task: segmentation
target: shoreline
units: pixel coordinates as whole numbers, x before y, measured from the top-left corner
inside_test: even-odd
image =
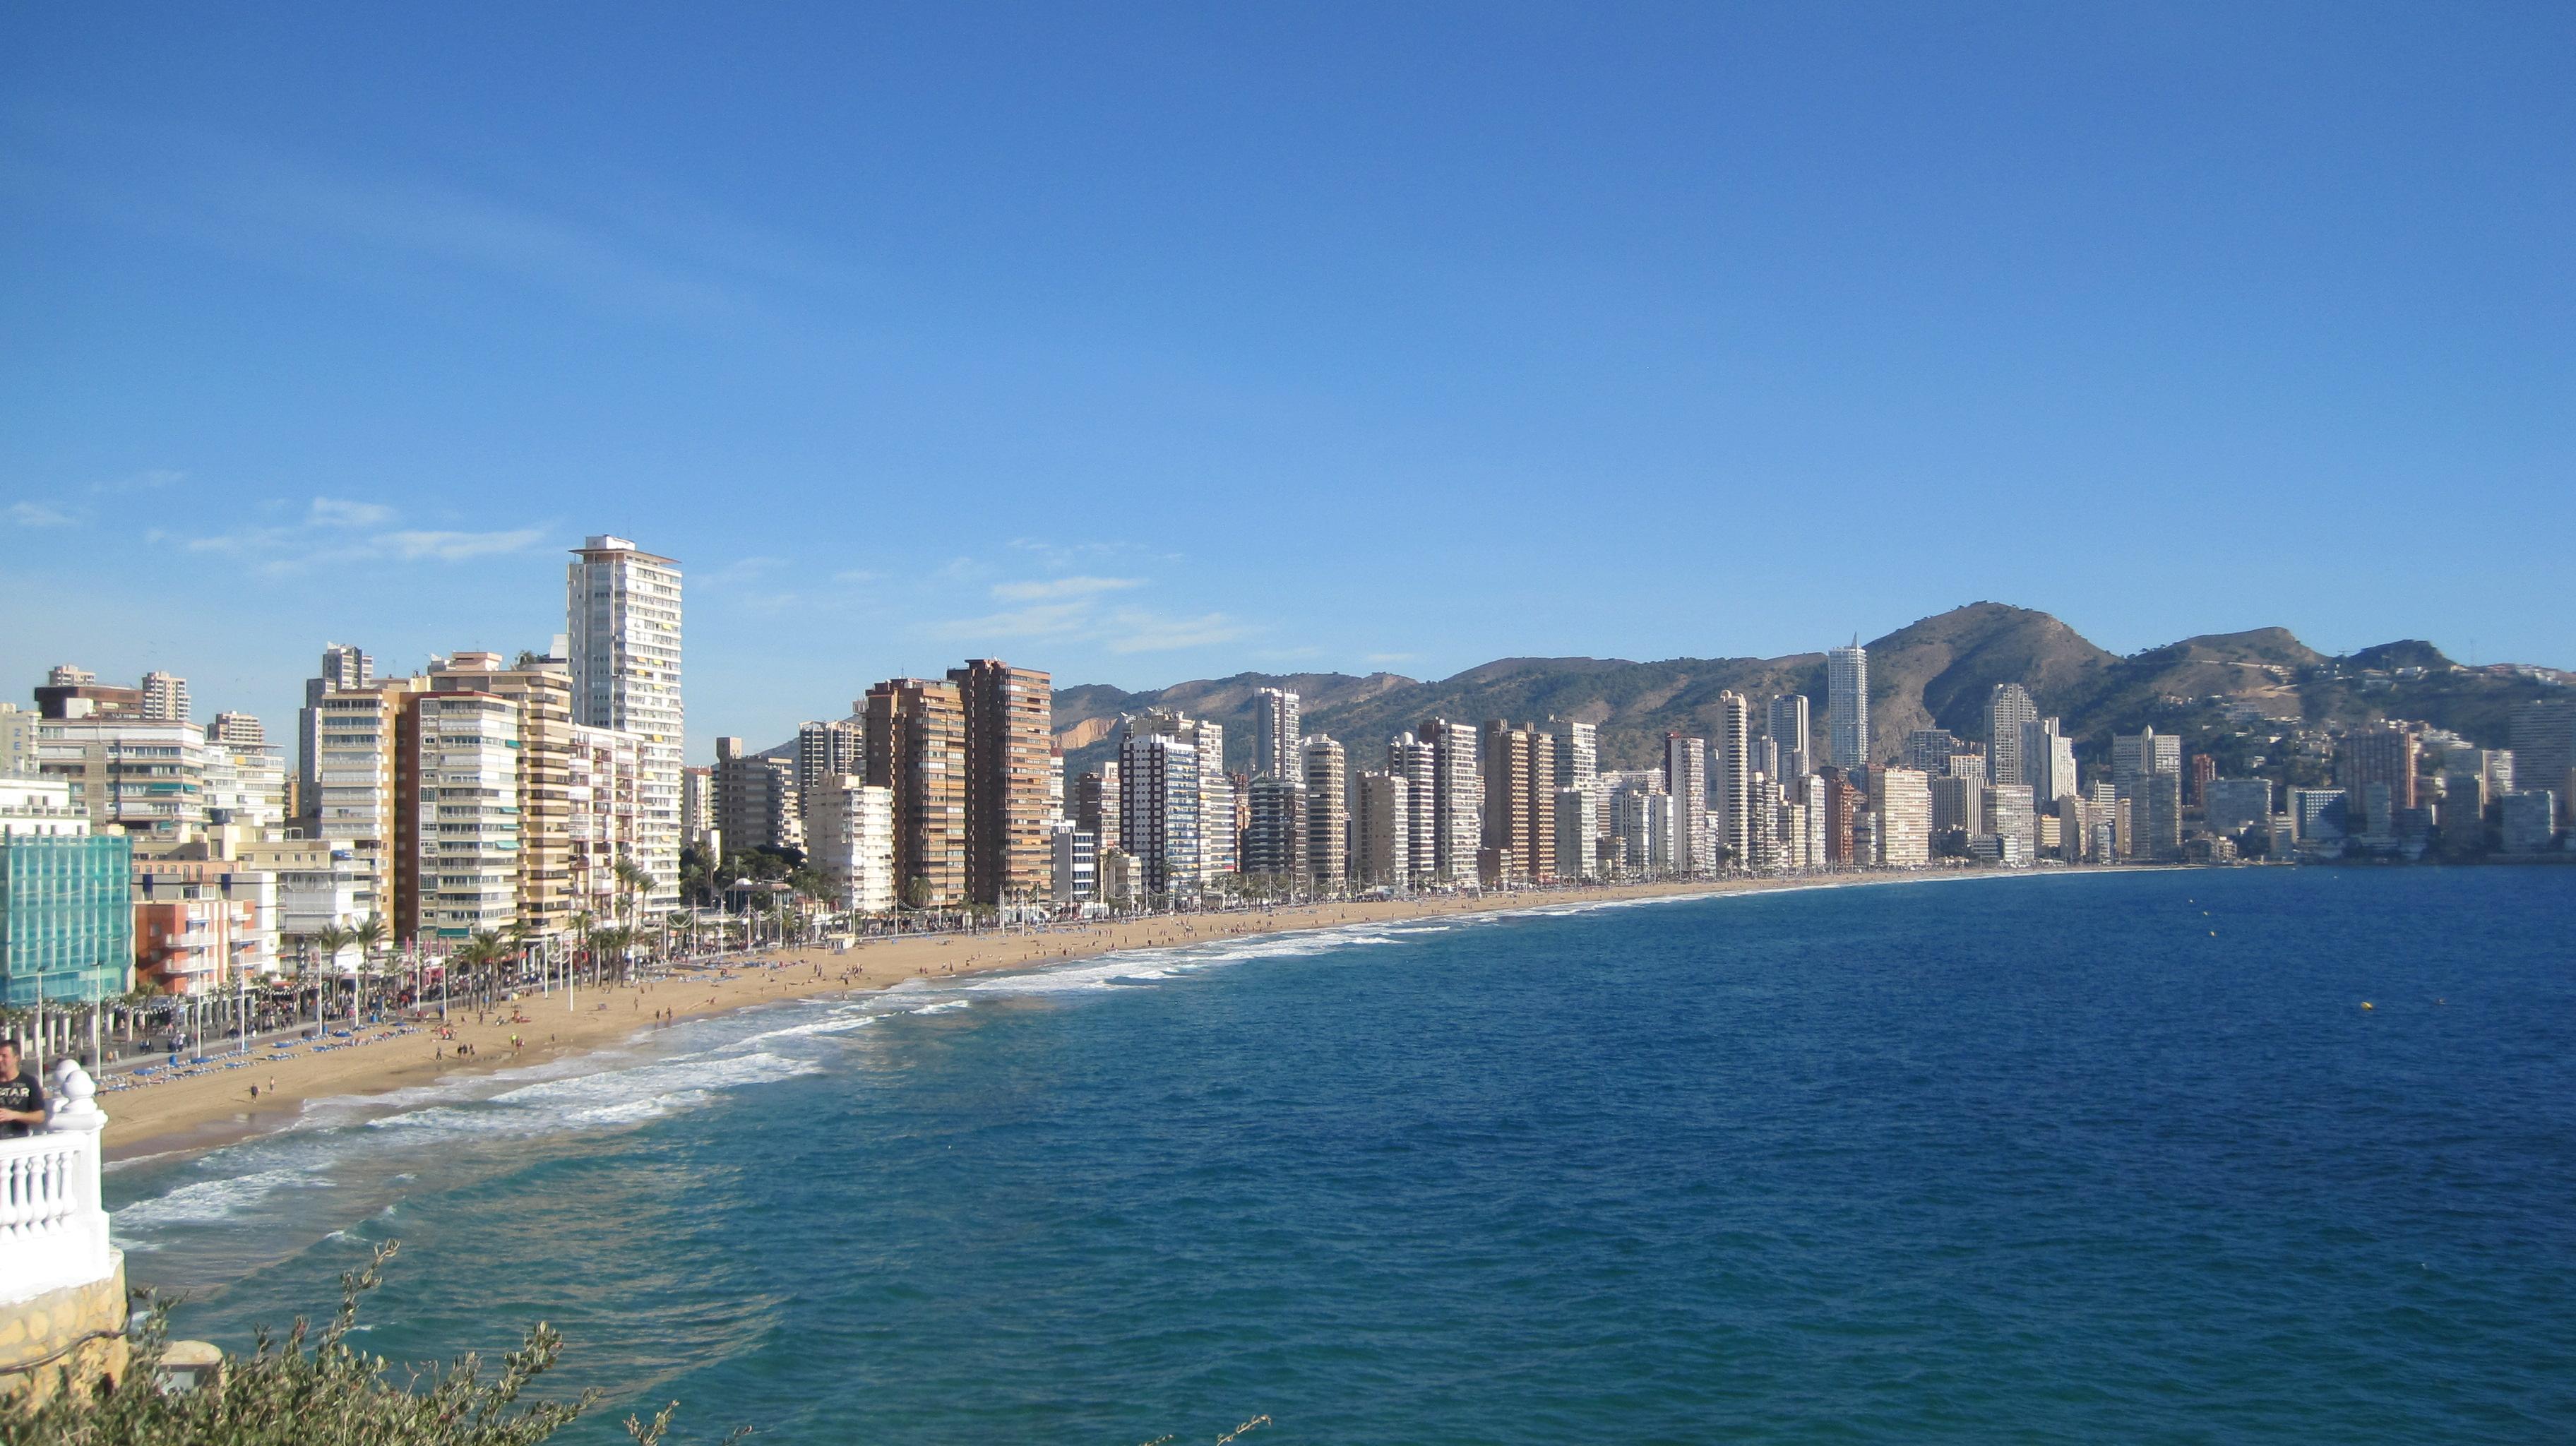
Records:
[[[2089,866],[2009,871],[1959,870],[1708,880],[1324,903],[1230,913],[1176,914],[1052,929],[1033,935],[1003,933],[871,939],[837,955],[823,949],[788,949],[762,956],[776,965],[742,963],[720,978],[712,971],[675,973],[637,985],[578,990],[571,1010],[561,994],[520,996],[515,1017],[451,1012],[452,1044],[426,1027],[328,1051],[256,1049],[245,1067],[105,1094],[99,1102],[110,1118],[103,1142],[109,1164],[208,1150],[294,1127],[316,1103],[357,1105],[401,1091],[614,1050],[657,1028],[653,1014],[667,1010],[672,1024],[791,1000],[882,991],[903,983],[1048,967],[1116,952],[1304,932],[1354,924],[1580,905],[1975,879],[2051,877],[2129,869]],[[474,1045],[472,1056],[457,1057],[454,1044]]]

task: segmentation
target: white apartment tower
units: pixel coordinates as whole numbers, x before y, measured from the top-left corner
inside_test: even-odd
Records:
[[[1987,707],[1988,778],[1996,785],[2029,785],[2036,781],[2027,775],[2024,754],[2023,726],[2039,718],[2032,698],[2019,683],[2007,682],[1993,685]]]
[[[187,680],[161,670],[144,673],[141,684],[140,715],[144,721],[183,723],[189,721],[192,708]]]
[[[1412,881],[1425,884],[1436,878],[1437,824],[1434,748],[1406,731],[1391,738],[1388,750],[1388,771],[1407,781],[1407,859]]]
[[[1751,728],[1748,699],[1730,689],[1720,694],[1718,727],[1712,764],[1717,792],[1717,821],[1725,854],[1711,863],[1741,869],[1752,864],[1753,808]]]
[[[1665,778],[1672,805],[1673,856],[1670,863],[1675,870],[1686,875],[1712,870],[1716,862],[1707,857],[1707,813],[1706,740],[1673,733],[1666,736]]]
[[[1300,695],[1292,691],[1264,687],[1256,691],[1254,703],[1254,749],[1250,765],[1253,779],[1266,775],[1286,781],[1298,777],[1298,748],[1302,733]]]
[[[668,908],[678,903],[681,777],[684,754],[681,573],[674,559],[643,552],[627,539],[597,534],[576,550],[568,575],[568,615],[575,723],[622,730],[639,736],[641,765],[637,801],[637,864],[653,877],[647,907]]]
[[[1420,739],[1432,749],[1434,835],[1431,876],[1438,883],[1465,884],[1477,880],[1477,857],[1483,837],[1483,788],[1477,729],[1468,725],[1434,717],[1425,721],[1419,730]]]
[[[1809,700],[1803,693],[1771,696],[1766,707],[1765,734],[1777,744],[1779,777],[1793,779],[1813,771],[1809,745],[1810,721]]]
[[[1828,650],[1828,763],[1847,769],[1865,766],[1869,761],[1869,730],[1867,714],[1867,652],[1855,640],[1851,645]]]

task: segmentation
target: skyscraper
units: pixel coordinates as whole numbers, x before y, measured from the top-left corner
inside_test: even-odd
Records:
[[[1437,826],[1436,749],[1405,731],[1391,739],[1388,751],[1388,771],[1404,778],[1407,783],[1408,828],[1407,851],[1408,865],[1414,883],[1429,883],[1437,878]]]
[[[2025,782],[2030,786],[2038,811],[2051,812],[2057,799],[2078,792],[2073,740],[2062,735],[2060,720],[2051,716],[2022,724],[2021,762]]]
[[[1828,763],[1847,770],[1864,766],[1869,762],[1869,730],[1867,708],[1867,653],[1855,640],[1851,645],[1828,650]]]
[[[2369,784],[2387,784],[2394,809],[2416,807],[2415,783],[2419,750],[2415,734],[2401,727],[2382,722],[2345,734],[2338,748],[2335,783],[2352,797],[2361,798]]]
[[[1556,786],[1579,788],[1588,793],[1595,789],[1597,776],[1597,725],[1568,718],[1550,717],[1544,727],[1555,738]]]
[[[1673,799],[1674,842],[1674,869],[1685,875],[1707,872],[1716,862],[1706,857],[1707,809],[1706,740],[1669,732],[1665,738],[1665,767],[1666,789]]]
[[[318,769],[320,704],[325,693],[366,688],[374,679],[373,659],[357,647],[328,643],[323,651],[318,676],[305,681],[304,705],[298,712],[298,796],[303,814],[309,818],[317,815],[320,790]]]
[[[1256,779],[1266,774],[1283,780],[1297,777],[1299,741],[1302,737],[1300,697],[1296,692],[1264,687],[1256,691],[1254,702],[1254,745],[1250,771]]]
[[[1119,781],[1122,795],[1120,833],[1124,852],[1135,862],[1135,886],[1144,903],[1158,908],[1197,894],[1200,880],[1200,832],[1199,789],[1202,773],[1197,749],[1175,733],[1142,727],[1122,727],[1119,738]]]
[[[1555,876],[1555,769],[1553,736],[1535,728],[1515,727],[1500,719],[1487,721],[1483,731],[1484,811],[1482,846],[1508,858],[1499,868],[1503,879],[1544,880]]]
[[[574,691],[574,721],[638,734],[640,763],[636,809],[637,864],[653,878],[643,903],[664,909],[678,902],[679,804],[685,740],[681,682],[682,578],[676,560],[644,552],[624,538],[597,534],[586,539],[568,570],[569,661]]]
[[[1711,771],[1715,774],[1717,818],[1724,856],[1710,861],[1715,866],[1740,869],[1752,866],[1753,801],[1749,702],[1741,695],[1730,690],[1722,692],[1718,700],[1719,718]]]
[[[1307,881],[1306,835],[1307,803],[1302,777],[1264,774],[1250,784],[1250,818],[1242,850],[1241,873],[1302,891]]]
[[[812,832],[812,811],[821,805],[833,779],[853,775],[863,776],[865,767],[863,699],[853,705],[853,717],[839,720],[803,722],[799,727],[793,773],[807,834]]]
[[[2552,698],[2515,704],[2510,713],[2510,741],[2513,758],[2511,787],[2490,787],[2499,797],[2512,792],[2546,792],[2552,796],[2560,825],[2569,821],[2571,769],[2576,769],[2576,698]]]
[[[1986,707],[1988,770],[1990,781],[1997,785],[2027,785],[2030,781],[2024,773],[2022,725],[2037,720],[2038,714],[2032,698],[2018,682],[2006,682],[1993,685]]]
[[[1784,779],[1794,779],[1811,771],[1809,699],[1801,693],[1771,696],[1766,706],[1765,732],[1779,745],[1779,772]]]
[[[965,746],[964,704],[955,683],[903,677],[875,684],[865,697],[866,784],[890,790],[897,893],[902,902],[917,907],[948,907],[967,901]]]
[[[806,811],[795,762],[787,759],[746,753],[740,737],[717,738],[713,788],[716,816],[727,855],[738,856],[756,849],[804,851]]]
[[[1928,780],[1922,771],[1884,766],[1870,770],[1870,807],[1879,815],[1879,861],[1895,867],[1918,867],[1929,863],[1932,803]]]
[[[1320,891],[1337,891],[1348,876],[1350,818],[1346,756],[1340,743],[1328,735],[1316,734],[1301,740],[1299,753],[1306,808],[1306,878]]]
[[[1476,879],[1477,856],[1482,840],[1483,789],[1477,737],[1473,729],[1443,718],[1426,719],[1418,731],[1421,740],[1433,750],[1434,876],[1442,883],[1463,884]]]
[[[1411,875],[1406,851],[1409,838],[1409,784],[1402,776],[1383,771],[1362,771],[1357,780],[1358,805],[1352,823],[1354,883],[1366,886],[1404,886]]]
[[[1050,674],[983,658],[949,671],[949,681],[959,692],[963,714],[965,832],[968,900],[985,906],[1042,899],[1051,886],[1052,854],[1048,825],[1052,692]]]

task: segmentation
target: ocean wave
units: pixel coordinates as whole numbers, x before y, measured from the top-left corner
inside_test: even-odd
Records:
[[[127,1230],[217,1222],[237,1214],[288,1189],[334,1188],[334,1182],[303,1169],[273,1169],[184,1184],[163,1194],[127,1204],[113,1214],[119,1240],[132,1248],[153,1249],[150,1241],[127,1239]]]

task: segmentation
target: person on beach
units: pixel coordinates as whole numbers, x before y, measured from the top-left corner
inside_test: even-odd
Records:
[[[0,1039],[0,1138],[28,1137],[46,1123],[46,1102],[41,1086],[34,1077],[21,1071],[21,1048],[17,1038]]]

